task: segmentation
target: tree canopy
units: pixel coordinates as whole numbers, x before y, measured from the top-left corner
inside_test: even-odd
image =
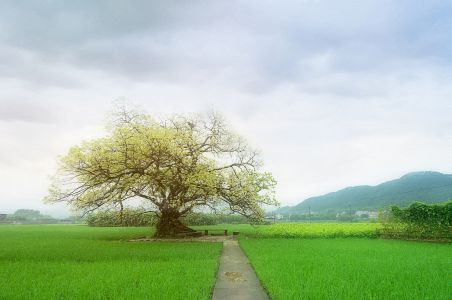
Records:
[[[72,147],[66,155],[60,158],[58,171],[54,177],[46,201],[51,203],[60,202],[67,202],[74,208],[85,213],[100,209],[122,209],[133,199],[139,198],[143,199],[148,211],[156,212],[158,219],[156,236],[172,235],[189,229],[180,222],[179,218],[196,209],[203,207],[213,210],[225,210],[243,215],[254,221],[262,220],[264,213],[261,205],[276,205],[274,190],[276,183],[270,172],[259,172],[262,164],[256,151],[251,148],[243,138],[229,129],[219,114],[176,116],[159,120],[142,113],[123,109],[116,112],[105,137],[83,142],[79,145]]]

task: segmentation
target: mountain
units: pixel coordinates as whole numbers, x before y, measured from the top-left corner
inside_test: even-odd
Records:
[[[448,174],[444,174],[437,172],[426,171],[422,172],[416,172],[407,174],[398,179],[385,182],[375,186],[370,186],[366,185],[362,186],[348,187],[344,189],[321,196],[313,197],[307,199],[297,205],[282,207],[277,210],[277,213],[300,213],[305,212],[310,208],[314,212],[340,211],[349,209],[356,210],[370,210],[383,208],[393,204],[401,206],[406,206],[415,201],[420,201],[428,203],[436,202],[440,202],[452,199],[452,175]]]

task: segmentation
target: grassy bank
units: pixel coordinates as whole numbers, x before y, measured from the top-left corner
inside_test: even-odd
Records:
[[[450,299],[452,288],[452,245],[373,239],[260,239],[250,239],[242,238],[239,243],[249,258],[263,284],[273,300],[304,299]]]
[[[128,238],[151,234],[149,228],[92,228],[84,226],[60,225],[26,225],[22,226],[0,226],[0,299],[209,299],[211,290],[214,284],[218,260],[221,250],[221,243],[178,243],[166,242],[138,243],[125,242]]]

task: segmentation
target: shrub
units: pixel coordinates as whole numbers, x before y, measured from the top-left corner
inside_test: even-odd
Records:
[[[129,227],[152,226],[156,224],[156,217],[154,213],[148,212],[138,209],[124,209],[121,215],[121,211],[101,211],[88,215],[86,219],[88,225],[95,227]],[[183,217],[181,221],[186,225],[191,226],[214,225],[219,224],[242,224],[248,222],[246,218],[240,215],[220,215],[201,213],[191,213]]]
[[[197,213],[191,213],[183,218],[182,222],[186,225],[189,226],[210,225],[214,225],[218,224],[218,217],[214,215],[209,214]]]
[[[389,211],[383,220],[383,228],[381,232],[383,236],[394,238],[436,239],[441,239],[452,240],[452,200],[444,203],[427,204],[420,202],[415,202],[406,208],[400,208],[397,206],[391,206]]]
[[[154,214],[142,210],[124,209],[122,212],[118,211],[100,211],[91,214],[87,216],[87,225],[95,227],[131,227],[150,226],[154,225],[156,219]]]

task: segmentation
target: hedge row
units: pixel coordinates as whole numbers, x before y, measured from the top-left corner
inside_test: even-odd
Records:
[[[381,235],[392,238],[436,239],[443,240],[452,240],[452,200],[444,203],[428,204],[417,202],[412,203],[408,208],[400,208],[396,206],[392,206],[389,211],[389,214],[383,222],[383,227],[381,231]]]
[[[129,227],[152,226],[156,223],[157,219],[155,214],[141,210],[133,209],[125,209],[121,212],[117,211],[101,211],[88,215],[86,221],[89,226],[102,227]],[[192,213],[182,218],[182,222],[188,226],[201,225],[231,224],[232,223],[238,224],[243,223],[247,223],[247,219],[245,217],[237,215],[219,215],[200,213]]]
[[[125,209],[121,212],[117,211],[100,211],[91,214],[87,216],[86,221],[89,226],[98,227],[130,227],[151,226],[155,224],[156,218],[154,214],[140,210]]]

